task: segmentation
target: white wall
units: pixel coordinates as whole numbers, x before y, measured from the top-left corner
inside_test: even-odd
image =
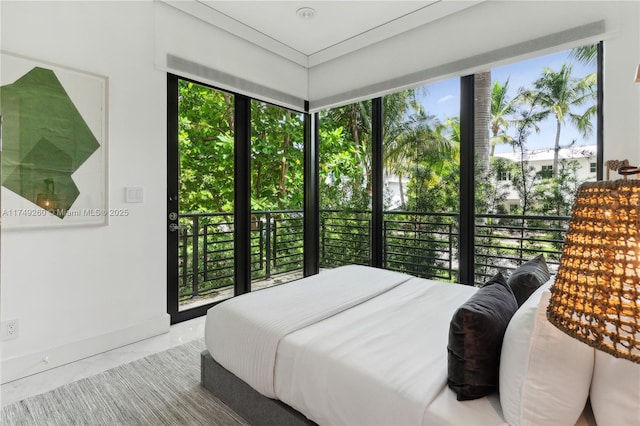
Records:
[[[616,14],[619,24],[612,29],[611,37],[605,40],[604,63],[604,160],[619,160],[628,159],[632,165],[640,165],[640,83],[633,83],[634,70],[640,63],[640,1],[607,2],[606,13]]]
[[[106,76],[109,80],[108,110],[109,194],[111,208],[130,209],[129,217],[111,217],[109,226],[59,229],[3,231],[1,256],[1,316],[3,320],[17,318],[20,322],[20,335],[18,339],[2,343],[2,378],[3,382],[167,331],[170,323],[166,311],[166,236],[165,232],[166,160],[166,74],[154,68],[154,15],[152,2],[24,2],[2,1],[1,49],[50,62]],[[141,204],[124,203],[124,186],[143,186],[145,201]],[[41,361],[48,356],[49,365]]]

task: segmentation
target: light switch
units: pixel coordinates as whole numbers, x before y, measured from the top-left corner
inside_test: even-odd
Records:
[[[130,203],[142,203],[144,200],[144,187],[125,187],[125,202]]]

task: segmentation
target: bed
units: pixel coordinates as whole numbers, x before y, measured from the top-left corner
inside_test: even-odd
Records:
[[[514,314],[500,344],[503,361],[499,370],[500,386],[508,390],[508,394],[495,392],[469,400],[460,400],[450,385],[452,318],[479,293],[479,288],[418,278],[406,274],[357,265],[350,265],[326,271],[304,279],[237,297],[216,305],[208,311],[205,326],[206,351],[202,355],[202,385],[246,419],[250,424],[297,425],[467,425],[542,424],[569,424],[593,424],[591,417],[579,417],[586,405],[593,366],[593,350],[570,338],[568,352],[581,351],[586,354],[575,376],[563,376],[575,387],[558,395],[556,373],[535,371],[531,366],[538,362],[540,328],[534,325],[542,319],[544,308],[539,306],[552,282],[538,283]],[[530,377],[539,377],[534,390],[528,384],[534,382]]]

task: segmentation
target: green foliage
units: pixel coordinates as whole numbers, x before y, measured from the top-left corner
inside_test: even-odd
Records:
[[[229,95],[188,81],[179,80],[179,121],[178,125],[180,162],[179,201],[181,212],[233,212],[233,100]]]
[[[508,144],[513,146],[513,140],[512,136],[508,134],[507,130],[511,127],[513,115],[516,111],[517,106],[520,101],[519,96],[509,100],[508,94],[509,80],[508,78],[503,85],[497,81],[493,82],[491,93],[491,109],[490,132],[491,156],[493,157],[496,146],[502,144]]]
[[[319,167],[320,171],[320,204],[322,209],[364,210],[370,208],[371,168],[371,101],[366,101],[324,111],[320,115],[320,133],[319,137],[320,151]]]
[[[501,157],[492,157],[490,160],[491,163],[487,180],[476,182],[475,212],[483,214],[507,214],[505,203],[508,194],[507,183],[514,173],[515,164]]]
[[[535,186],[534,193],[537,204],[534,209],[539,215],[570,216],[571,213],[572,203],[579,186],[582,182],[577,178],[577,174],[579,167],[579,163],[574,160],[569,161],[565,160],[560,161],[559,173],[557,177],[544,179]]]
[[[252,210],[297,209],[302,209],[303,203],[303,143],[304,125],[302,115],[274,106],[259,102],[253,101],[251,107],[252,120],[251,165],[251,200]]]
[[[557,71],[546,69],[530,88],[521,88],[513,99],[508,96],[508,78],[504,83],[494,82],[491,89],[491,119],[488,124],[491,146],[508,143],[520,157],[520,161],[508,161],[491,156],[491,166],[486,178],[476,180],[476,212],[483,215],[532,214],[565,216],[570,212],[572,196],[580,182],[576,179],[577,163],[558,161],[551,178],[543,178],[526,162],[527,141],[547,116],[556,118],[555,150],[571,144],[561,144],[561,127],[571,124],[584,134],[591,132],[591,118],[596,111],[594,75],[579,78],[573,77],[571,66],[565,64]],[[429,94],[423,89],[401,91],[383,97],[383,152],[384,174],[398,181],[399,203],[386,193],[385,208],[418,221],[416,214],[435,213],[456,215],[459,211],[460,137],[459,117],[451,117],[442,122],[424,108],[419,99]],[[321,220],[329,240],[323,265],[330,266],[342,263],[367,263],[372,185],[372,101],[363,101],[320,112],[319,128],[319,189],[321,210],[338,210],[337,217],[322,213]],[[233,212],[234,122],[233,96],[186,81],[179,81],[180,212]],[[253,211],[303,210],[303,120],[300,114],[254,100],[251,105],[251,205]],[[524,256],[529,249],[556,249],[562,237],[560,230],[549,233],[544,243],[511,239],[513,231],[496,231],[492,226],[522,227],[519,237],[525,237],[524,227],[536,223],[521,219],[487,217],[478,223],[487,233],[478,236],[478,256],[487,256],[481,274],[499,267],[500,256]],[[421,231],[398,228],[393,236],[399,241],[413,241],[405,247],[394,247],[394,256],[407,262],[402,268],[413,273],[441,276],[443,255],[437,253],[429,261],[419,257],[420,253],[450,244],[455,237],[440,237],[431,225],[424,225]],[[504,185],[512,185],[519,195],[520,207],[507,213],[505,205],[508,188]],[[292,239],[288,247],[294,256],[302,252]],[[494,249],[496,238],[502,238],[502,245]],[[283,231],[294,233],[295,227],[284,227]],[[510,182],[499,177],[509,175]]]
[[[190,82],[181,80],[179,84],[179,141],[180,163],[180,208],[182,212],[233,212],[234,128],[233,97],[226,93]],[[301,115],[281,108],[254,101],[251,106],[252,118],[251,168],[252,208],[256,210],[283,209],[301,209],[303,201],[303,121]]]

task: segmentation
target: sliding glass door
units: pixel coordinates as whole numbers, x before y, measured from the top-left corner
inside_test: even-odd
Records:
[[[169,309],[173,322],[190,317],[189,311],[201,311],[209,305],[233,296],[234,290],[234,95],[191,81],[170,76],[168,86],[176,100],[173,106],[174,117],[169,116],[168,159],[168,292]]]
[[[302,277],[304,260],[304,176],[305,118],[302,114],[169,74],[168,79],[167,257],[167,275],[168,309],[172,323],[202,315],[214,304],[239,294],[290,281]]]
[[[251,138],[251,291],[301,278],[303,274],[304,214],[303,210],[304,188],[304,172],[303,168],[304,150],[304,123],[303,114],[255,100],[251,102],[252,133]]]

